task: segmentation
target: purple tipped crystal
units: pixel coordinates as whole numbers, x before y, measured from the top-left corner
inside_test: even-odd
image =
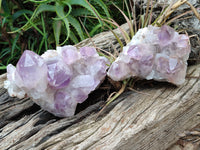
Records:
[[[27,50],[25,50],[17,64],[16,69],[16,76],[20,78],[19,80],[16,80],[16,82],[24,82],[18,84],[23,86],[21,87],[24,87],[28,89],[37,88],[37,86],[40,82],[43,77],[47,75],[47,67],[43,59],[38,55],[31,51]]]
[[[50,85],[55,88],[58,89],[66,87],[69,83],[72,77],[72,71],[68,66],[63,64],[64,63],[59,62],[55,61],[57,62],[49,62],[47,63],[48,71],[48,77],[47,77],[49,85]]]
[[[151,73],[152,69],[153,69],[154,61],[154,55],[152,54],[153,55],[149,55],[145,56],[145,54],[140,61],[138,63],[139,73],[140,71],[141,76],[144,78]]]
[[[143,54],[141,51],[141,47],[137,45],[132,45],[134,46],[130,46],[127,52],[128,55],[132,58],[136,60],[140,60]]]
[[[136,76],[147,79],[154,79],[160,81],[167,81],[177,85],[180,85],[184,83],[186,73],[187,65],[187,61],[190,52],[189,39],[187,35],[180,35],[172,28],[165,25],[160,28],[158,27],[149,26],[145,28],[139,30],[136,34],[123,50],[123,51],[120,55],[111,66],[107,73],[110,78],[116,81],[123,80],[132,76]]]
[[[62,58],[65,63],[69,65],[75,63],[79,58],[80,60],[80,55],[75,47],[71,46],[65,46],[61,48],[61,47],[58,48],[58,52],[61,53]]]
[[[161,27],[159,32],[158,35],[159,40],[163,43],[169,42],[173,37],[175,32],[174,33],[174,29],[168,27],[168,26],[165,25]]]
[[[70,46],[65,46],[63,47],[58,47],[57,50],[49,50],[42,55],[41,57],[31,51],[25,51],[21,57],[18,63],[16,69],[13,65],[8,65],[8,81],[5,82],[5,88],[7,88],[10,95],[20,97],[18,98],[23,98],[26,94],[33,99],[33,101],[42,107],[43,109],[48,111],[59,117],[65,117],[74,115],[76,109],[77,103],[83,103],[87,98],[89,93],[96,89],[106,76],[107,65],[108,61],[106,58],[99,56],[94,48],[87,47],[81,48],[79,52],[76,47]]]
[[[98,55],[95,48],[89,47],[84,47],[80,48],[80,54],[85,58],[91,57],[94,56],[98,56]]]
[[[109,70],[108,69],[108,74],[111,78],[112,79],[116,81],[120,81],[125,79],[129,77],[131,77],[131,71],[129,67],[130,66],[128,66],[123,62],[113,62]]]

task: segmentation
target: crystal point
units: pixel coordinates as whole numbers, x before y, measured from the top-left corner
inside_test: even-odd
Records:
[[[17,82],[15,83],[22,82],[18,84],[27,89],[29,89],[36,88],[39,83],[40,85],[40,81],[44,79],[44,75],[45,77],[47,73],[47,67],[43,59],[38,55],[31,51],[27,50],[25,50],[17,64],[16,71],[16,78],[20,78],[20,79],[15,81]],[[45,90],[44,88],[43,90]]]
[[[53,87],[58,89],[66,87],[69,83],[72,77],[72,70],[68,67],[70,66],[65,65],[60,62],[49,62],[51,63],[47,63],[48,70],[48,74],[47,77],[49,85],[51,85]]]

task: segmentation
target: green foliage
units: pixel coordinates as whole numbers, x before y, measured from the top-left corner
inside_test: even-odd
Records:
[[[107,1],[99,0],[91,0],[88,2],[92,5],[89,5],[87,0],[25,0],[27,1],[15,0],[11,1],[7,0],[0,0],[1,7],[0,18],[0,35],[2,40],[0,42],[1,49],[0,54],[0,70],[5,69],[8,64],[11,63],[15,65],[24,50],[27,49],[32,50],[39,54],[40,54],[49,49],[55,49],[56,46],[65,44],[69,44],[73,45],[88,37],[84,31],[79,21],[79,16],[82,21],[85,27],[90,33],[90,37],[91,36],[103,31],[103,25],[100,19],[99,20],[88,18],[86,16],[92,16],[97,17],[97,14],[103,18],[110,16],[108,5],[106,5]]]
[[[18,52],[21,52],[21,46],[19,43],[20,37],[21,37],[19,33],[14,34],[12,35],[8,34],[8,30],[9,31],[17,29],[14,27],[16,22],[18,22],[18,24],[22,24],[23,22],[21,19],[25,13],[28,15],[32,15],[33,12],[20,5],[18,6],[9,1],[3,0],[1,2],[1,9],[2,7],[0,14],[0,35],[1,39],[0,44],[1,49],[0,54],[0,70],[3,69],[5,69],[7,64],[8,64],[11,62],[15,63],[16,59],[18,59],[19,58],[21,54]],[[21,10],[17,10],[17,7],[21,7]]]
[[[77,17],[82,15],[87,12],[88,15],[91,15],[96,16],[96,14],[100,16],[100,15],[96,9],[92,6],[92,7],[89,6],[86,0],[64,0],[66,1],[60,0],[47,0],[39,1],[33,0],[29,0],[25,2],[33,2],[38,5],[37,6],[33,14],[30,19],[25,25],[18,29],[10,33],[15,33],[20,31],[22,30],[26,31],[32,27],[34,27],[34,25],[33,24],[38,17],[38,15],[44,12],[53,13],[57,14],[55,15],[57,16],[53,18],[53,28],[55,40],[57,46],[65,44],[69,37],[72,41],[73,42],[77,42],[77,40],[71,39],[75,37],[74,31],[79,36],[80,40],[86,39],[85,38],[85,36],[83,32],[80,24],[77,18]],[[56,25],[59,19],[63,23],[60,25],[65,27],[65,29],[66,33],[63,35],[66,35],[65,40],[60,44],[60,39],[62,27],[59,27],[59,29],[55,29],[58,27]],[[96,1],[95,1],[102,9],[105,13],[107,17],[110,17],[108,10],[105,4],[100,0]],[[80,7],[79,9],[72,9],[76,6]],[[70,37],[70,33],[71,29],[73,32],[71,36]],[[67,8],[67,12],[65,12],[66,7]],[[79,11],[81,7],[82,10],[83,11]],[[77,14],[74,17],[73,14]],[[100,19],[98,23],[101,23]],[[72,12],[75,10],[75,13]],[[73,27],[73,31],[71,27]]]

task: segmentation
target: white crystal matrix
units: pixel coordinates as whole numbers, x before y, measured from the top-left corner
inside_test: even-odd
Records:
[[[44,109],[57,116],[61,117],[65,117],[74,115],[76,109],[77,103],[81,103],[87,99],[89,93],[97,88],[97,87],[105,77],[109,62],[106,58],[98,55],[95,48],[87,47],[83,47],[78,50],[73,46],[66,46],[62,47],[57,47],[57,50],[49,50],[40,56],[33,52],[28,50],[25,50],[17,64],[16,68],[10,64],[7,67],[7,79],[4,84],[4,86],[8,91],[9,95],[13,97],[15,96],[19,98],[25,97],[26,95],[32,98],[33,101],[39,105]]]

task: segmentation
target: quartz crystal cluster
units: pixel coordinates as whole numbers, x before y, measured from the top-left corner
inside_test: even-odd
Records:
[[[189,38],[188,36],[183,34],[179,34],[172,28],[168,26],[164,25],[165,26],[159,27],[149,26],[145,28],[139,30],[132,39],[130,43],[129,43],[124,47],[122,52],[116,60],[112,64],[107,73],[109,77],[115,81],[120,81],[130,77],[135,77],[135,76],[147,79],[147,80],[154,79],[160,81],[167,81],[176,85],[180,85],[184,83],[185,79],[186,72],[187,66],[187,60],[189,56],[190,51]]]
[[[66,46],[62,47],[57,47],[57,50],[49,50],[40,56],[33,52],[28,50],[25,50],[17,64],[16,68],[11,64],[7,66],[7,80],[4,84],[4,87],[8,89],[9,96],[17,96],[18,98],[22,98],[26,96],[26,95],[32,98],[34,102],[41,106],[45,110],[50,112],[57,116],[62,117],[70,116],[74,115],[76,109],[77,103],[81,103],[87,99],[89,93],[97,88],[97,87],[105,77],[109,62],[106,58],[98,55],[95,48],[87,47],[83,47],[78,50],[72,46]]]

